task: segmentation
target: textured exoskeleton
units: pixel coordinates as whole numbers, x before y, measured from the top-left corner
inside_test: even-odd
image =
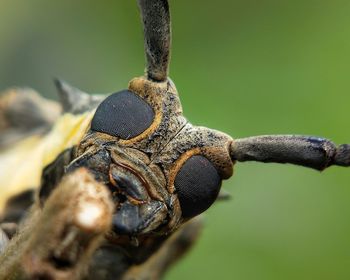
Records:
[[[169,7],[167,0],[139,0],[145,34],[146,76],[132,79],[127,89],[106,96],[88,95],[59,80],[55,81],[60,94],[64,114],[60,117],[54,113],[50,115],[54,120],[47,118],[44,108],[48,107],[35,97],[25,101],[39,112],[35,120],[23,129],[17,128],[16,133],[0,138],[1,144],[28,135],[28,129],[36,135],[4,154],[9,158],[20,149],[24,151],[16,163],[25,157],[38,165],[36,174],[24,169],[15,177],[10,171],[0,179],[0,190],[6,186],[7,196],[18,195],[7,201],[0,200],[3,209],[2,226],[0,230],[0,252],[5,252],[0,258],[5,264],[0,270],[0,279],[19,274],[24,278],[44,277],[61,279],[69,277],[89,279],[155,279],[161,276],[168,266],[186,251],[197,237],[201,227],[200,218],[194,218],[209,208],[220,195],[221,181],[232,176],[235,162],[254,161],[284,163],[290,163],[322,170],[332,165],[350,166],[350,144],[337,146],[327,139],[294,135],[274,135],[234,139],[224,133],[204,127],[193,126],[183,115],[178,93],[174,84],[168,77],[171,40]],[[66,227],[51,226],[56,246],[50,246],[42,251],[22,249],[16,258],[11,243],[18,242],[25,248],[40,247],[40,229],[51,225],[47,217],[64,204],[68,185],[74,189],[74,176],[89,185],[88,193],[101,195],[103,202],[104,223],[92,234],[88,234],[91,229],[86,227],[86,215],[93,218],[103,212],[96,205],[83,211],[73,203],[69,209],[78,215],[78,220],[70,221],[66,210],[61,216],[55,213]],[[0,113],[4,115],[5,127],[16,127],[15,116],[18,109],[7,104]],[[27,226],[16,235],[12,229],[25,219],[33,224],[38,223],[45,225],[33,231],[33,225]],[[3,104],[12,98],[19,104],[25,99],[17,92],[18,96],[3,98]],[[44,268],[27,269],[34,261],[42,261]],[[22,236],[30,236],[29,228],[36,234],[28,245]],[[108,200],[101,189],[108,189],[110,196]],[[52,112],[58,112],[57,106],[50,103]],[[58,131],[62,136],[62,140],[53,139]],[[75,253],[81,248],[89,252],[85,254]],[[31,188],[38,189],[33,200]],[[72,197],[79,197],[80,193],[72,192]],[[79,265],[89,259],[85,264],[85,271]],[[61,274],[63,269],[71,273]],[[85,202],[93,198],[87,197]],[[33,116],[23,116],[29,119]]]

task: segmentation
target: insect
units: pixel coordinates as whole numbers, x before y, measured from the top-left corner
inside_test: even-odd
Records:
[[[60,182],[64,174],[69,174],[82,167],[87,168],[97,181],[101,182],[110,189],[117,209],[113,217],[113,230],[117,235],[131,237],[126,241],[120,239],[118,245],[130,253],[135,247],[131,260],[137,259],[147,246],[145,244],[151,240],[160,246],[164,240],[158,236],[167,236],[177,229],[186,221],[205,211],[215,200],[219,193],[221,181],[231,176],[234,161],[254,161],[292,163],[320,170],[332,165],[349,166],[349,145],[336,146],[328,140],[314,137],[296,136],[265,136],[234,140],[228,135],[206,128],[193,126],[183,116],[175,85],[167,78],[170,44],[169,10],[166,1],[140,1],[145,30],[145,45],[147,61],[147,69],[146,76],[132,80],[128,89],[109,96],[98,106],[96,112],[89,113],[101,100],[97,97],[91,99],[59,81],[57,83],[65,102],[65,110],[74,113],[69,121],[74,121],[79,125],[74,134],[78,139],[70,139],[71,147],[65,143],[64,152],[60,144],[55,156],[51,155],[44,159],[45,168],[42,175],[39,197],[42,206]],[[60,130],[60,124],[69,132],[64,119],[54,127]],[[14,184],[16,186],[29,187],[27,181]],[[156,247],[148,250],[151,255],[155,252]]]

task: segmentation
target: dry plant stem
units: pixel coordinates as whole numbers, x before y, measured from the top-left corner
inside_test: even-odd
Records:
[[[0,279],[80,279],[86,272],[91,256],[103,240],[104,234],[110,229],[113,206],[108,190],[102,185],[96,182],[85,169],[80,169],[75,172],[67,175],[49,198],[42,210],[34,206],[29,217],[17,235],[13,238],[0,258]]]

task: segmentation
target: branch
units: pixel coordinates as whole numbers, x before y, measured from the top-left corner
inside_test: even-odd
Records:
[[[34,206],[29,217],[17,236],[12,239],[4,252],[0,257],[0,279],[80,279],[86,272],[91,256],[103,240],[104,234],[110,229],[113,206],[108,190],[102,185],[96,182],[85,169],[80,169],[75,172],[67,175],[48,199],[42,210]]]

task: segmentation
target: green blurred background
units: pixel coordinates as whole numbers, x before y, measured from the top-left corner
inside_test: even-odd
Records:
[[[350,1],[315,1],[222,0],[210,1],[174,1],[170,1],[173,24],[173,45],[171,76],[176,83],[182,99],[185,115],[194,123],[222,130],[236,138],[261,134],[292,133],[317,135],[331,138],[338,143],[350,142],[349,120],[350,94]],[[301,279],[330,279],[341,280],[350,278],[350,171],[344,168],[332,168],[322,173],[289,165],[247,163],[237,164],[234,177],[223,185],[233,196],[232,201],[216,203],[205,215],[206,226],[201,238],[192,251],[166,275],[166,279],[241,279],[246,280]],[[88,92],[112,92],[125,88],[132,77],[142,75],[144,66],[142,31],[136,1],[90,1],[0,0],[0,91],[12,86],[30,86],[47,96],[55,98],[52,77],[60,77]]]

